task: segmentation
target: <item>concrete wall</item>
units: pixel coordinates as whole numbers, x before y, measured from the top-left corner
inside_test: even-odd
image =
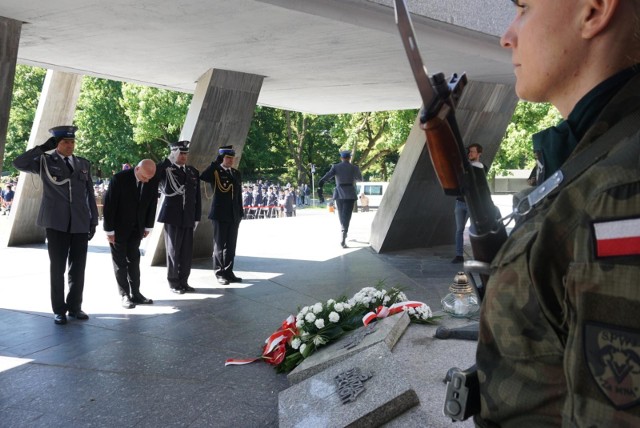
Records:
[[[13,87],[20,36],[21,28],[21,22],[6,18],[0,17],[0,174],[2,170],[3,163],[10,110],[13,91]]]
[[[439,184],[425,145],[425,134],[419,127],[417,118],[399,160],[387,191],[372,223],[371,246],[376,252],[385,252],[413,248],[428,247],[454,243],[455,221],[453,212],[455,201],[454,197],[445,196]],[[511,85],[506,85],[477,82],[469,82],[458,105],[457,118],[465,145],[480,143],[484,149],[482,160],[488,167],[492,162],[517,103],[517,98]]]

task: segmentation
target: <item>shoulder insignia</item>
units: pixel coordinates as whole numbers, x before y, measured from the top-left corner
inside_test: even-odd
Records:
[[[585,326],[584,351],[591,375],[601,391],[617,409],[626,409],[640,404],[640,332],[607,325],[588,323]]]
[[[593,225],[593,233],[595,245],[596,258],[640,255],[640,218],[632,218],[630,219],[619,219],[595,222]]]

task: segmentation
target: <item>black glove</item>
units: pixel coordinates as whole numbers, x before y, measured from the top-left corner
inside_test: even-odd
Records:
[[[317,193],[318,197],[320,203],[324,203],[323,191],[322,187],[318,187],[317,189]]]
[[[89,241],[94,237],[96,230],[96,225],[92,224],[91,226],[90,224],[90,231],[88,235],[88,239]]]
[[[44,152],[52,150],[56,148],[58,140],[54,137],[50,137],[46,142],[41,145],[40,146],[41,150]]]
[[[221,154],[216,158],[215,163],[220,164],[222,163],[224,159],[224,155]]]

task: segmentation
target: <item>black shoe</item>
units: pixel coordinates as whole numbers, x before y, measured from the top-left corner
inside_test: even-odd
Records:
[[[194,292],[196,291],[195,288],[192,287],[187,284],[182,287],[185,292]]]
[[[68,324],[67,323],[67,318],[65,314],[55,314],[54,320],[55,324],[60,325]]]
[[[173,293],[178,294],[184,294],[185,292],[186,291],[182,288],[172,287],[170,287],[170,289]]]
[[[135,305],[131,300],[128,295],[123,295],[122,298],[122,307],[126,309],[130,309],[135,308]]]
[[[236,275],[232,273],[226,276],[229,283],[238,283],[242,282],[242,278],[235,276]]]
[[[216,278],[219,284],[224,285],[228,285],[230,281],[223,277],[217,276]]]
[[[153,300],[147,298],[141,294],[136,294],[130,299],[132,303],[137,304],[153,304]]]
[[[463,263],[464,261],[464,257],[462,256],[456,256],[452,259],[451,263]]]
[[[81,310],[80,310],[73,312],[74,311],[69,311],[68,316],[76,319],[79,320],[88,320],[89,318],[89,316],[83,311]]]

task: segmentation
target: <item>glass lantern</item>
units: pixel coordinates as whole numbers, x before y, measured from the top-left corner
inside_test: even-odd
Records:
[[[454,278],[454,282],[449,289],[450,293],[445,296],[441,301],[442,305],[444,311],[454,317],[462,317],[466,318],[475,315],[479,310],[479,303],[476,295],[468,280],[467,275],[463,272],[458,272]]]

